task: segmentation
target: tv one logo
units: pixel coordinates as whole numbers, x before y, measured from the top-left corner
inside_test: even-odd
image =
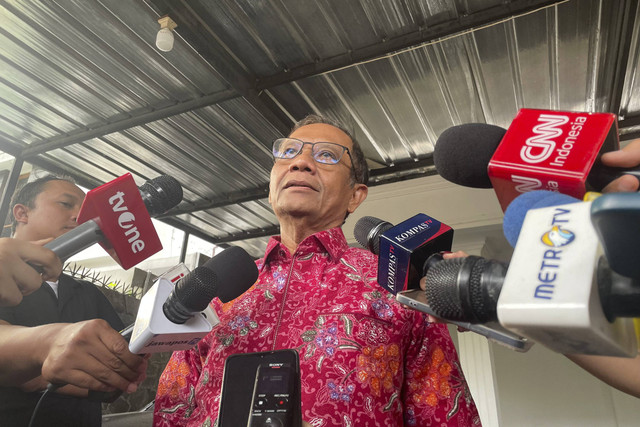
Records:
[[[527,139],[520,152],[521,158],[525,163],[536,164],[545,161],[551,156],[556,146],[555,139],[560,137],[562,134],[561,126],[569,122],[569,118],[565,116],[545,114],[541,114],[538,119],[539,123],[533,127],[533,136]]]
[[[140,233],[134,223],[136,219],[134,215],[125,204],[124,199],[125,193],[119,190],[115,195],[108,199],[109,204],[112,206],[113,212],[117,214],[118,216],[117,222],[119,227],[124,230],[124,234],[130,246],[131,250],[134,254],[144,250],[145,242],[140,237]]]

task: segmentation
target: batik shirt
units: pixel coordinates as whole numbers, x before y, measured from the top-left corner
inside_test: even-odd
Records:
[[[288,349],[296,349],[300,357],[302,418],[314,426],[464,426],[480,424],[478,414],[459,365],[459,360],[445,324],[429,324],[424,314],[403,307],[376,282],[377,257],[365,250],[349,247],[340,227],[314,234],[302,241],[292,256],[277,236],[270,239],[263,259],[257,261],[260,274],[256,283],[240,297],[226,304],[213,302],[221,322],[191,350],[174,352],[159,381],[155,405],[154,426],[214,426],[217,419],[225,359],[232,354]]]

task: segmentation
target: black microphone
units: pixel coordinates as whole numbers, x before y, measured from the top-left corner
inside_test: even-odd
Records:
[[[232,246],[226,249],[189,273],[173,286],[168,280],[162,278],[158,280],[141,301],[135,323],[122,330],[121,334],[129,343],[129,350],[134,353],[150,353],[166,351],[184,350],[192,347],[211,330],[210,320],[206,320],[197,315],[204,311],[216,296],[225,303],[238,297],[251,287],[257,279],[259,273],[254,261],[244,249]],[[89,390],[89,399],[105,402],[112,402],[122,393],[119,389],[113,392],[101,392]],[[61,385],[49,387],[54,390]],[[163,296],[169,294],[163,302]]]
[[[499,261],[489,260],[476,256],[469,256],[444,260],[434,263],[428,270],[426,276],[426,288],[425,293],[431,307],[438,316],[450,320],[463,321],[473,323],[484,323],[498,320],[496,308],[498,299],[507,270],[507,265]]]
[[[452,183],[473,188],[493,188],[492,183],[488,175],[487,167],[495,151],[506,133],[506,129],[494,125],[478,123],[469,123],[450,127],[439,136],[435,145],[433,155],[434,164],[439,175]]]
[[[162,276],[143,297],[140,303],[129,347],[130,352],[139,354],[190,349],[212,329],[211,321],[198,314],[207,308],[212,299],[217,296],[222,302],[229,302],[245,292],[257,279],[258,271],[254,261],[245,250],[239,247],[229,247],[183,278],[175,286]]]
[[[601,191],[608,183],[625,174],[635,175],[640,181],[640,168],[630,169],[609,167],[602,164],[598,154],[618,148],[617,135],[613,132],[614,126],[599,121],[604,114],[568,113],[522,109],[512,123],[508,131],[500,127],[482,123],[468,123],[446,129],[439,137],[434,149],[433,158],[437,171],[444,179],[459,185],[475,188],[494,188],[503,210],[518,194],[534,190],[551,190],[581,198],[587,190]],[[572,126],[568,117],[584,117],[584,124]],[[547,157],[539,153],[546,149]],[[544,123],[536,122],[535,117]],[[578,132],[572,128],[581,128]]]
[[[354,235],[357,241],[364,247],[379,256],[378,261],[378,283],[391,293],[396,294],[410,287],[417,288],[418,273],[423,272],[425,262],[430,255],[443,251],[450,251],[453,238],[453,229],[447,225],[423,214],[419,214],[394,226],[387,222],[374,217],[366,216],[358,220],[354,228]]]
[[[176,179],[168,175],[162,175],[145,182],[139,189],[140,193],[148,212],[151,217],[155,217],[164,213],[176,206],[182,201],[183,195],[182,187]]]
[[[475,323],[482,323],[498,320],[497,311],[498,299],[508,271],[507,264],[474,256],[443,260],[432,264],[426,275],[426,296],[433,310],[440,316],[447,319]],[[592,259],[585,256],[580,268],[588,271],[593,270],[598,289],[601,308],[608,320],[612,321],[619,317],[635,317],[640,315],[640,282],[637,278],[626,277],[612,269],[606,257],[602,256]],[[518,235],[525,230],[524,224],[527,212],[532,210],[565,206],[582,202],[568,196],[546,191],[535,191],[523,194],[514,200],[506,211],[503,223],[504,233],[512,246],[522,245],[518,239]],[[614,243],[607,239],[615,227],[624,229],[627,223],[621,223],[620,211],[631,213],[639,211],[637,201],[640,195],[632,193],[614,193],[601,196],[592,203],[598,202],[596,210],[600,218],[600,222],[606,222],[609,228],[604,227],[600,232],[600,242],[594,240],[593,245],[605,244],[610,246]],[[573,271],[558,262],[557,266],[553,265],[553,269],[559,273],[564,270]],[[626,252],[635,253],[633,246],[626,242]],[[530,225],[527,234],[536,233],[538,229]],[[624,253],[623,248],[615,248],[617,253]],[[571,284],[571,286],[587,286],[587,284]],[[556,249],[554,253],[560,254],[562,250]],[[630,262],[631,258],[627,257],[623,261]],[[633,200],[633,205],[628,201],[629,197]],[[594,209],[592,205],[591,214],[593,218]],[[616,265],[627,266],[616,261]]]
[[[246,291],[257,279],[258,271],[253,260],[245,250],[239,247],[231,246],[195,269],[177,283],[162,307],[166,318],[177,324],[182,324],[195,314],[205,310],[213,298],[217,296],[224,304],[236,298]]]

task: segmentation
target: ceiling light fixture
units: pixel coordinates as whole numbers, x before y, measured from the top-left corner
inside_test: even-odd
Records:
[[[157,34],[156,41],[156,47],[160,50],[164,52],[168,52],[172,50],[174,42],[174,37],[173,30],[178,26],[168,15],[166,15],[158,19],[158,23],[160,24],[160,29]]]

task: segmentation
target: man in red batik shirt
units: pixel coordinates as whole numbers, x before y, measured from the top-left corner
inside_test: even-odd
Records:
[[[230,354],[293,348],[300,356],[303,419],[314,426],[463,426],[481,424],[461,369],[455,349],[445,324],[429,324],[425,315],[405,308],[377,284],[377,258],[366,250],[348,247],[341,227],[347,215],[355,210],[367,196],[367,170],[363,153],[352,136],[337,123],[317,116],[309,116],[297,123],[289,137],[275,140],[273,150],[275,162],[271,172],[269,201],[280,223],[281,235],[270,239],[264,257],[257,262],[260,273],[257,283],[240,297],[228,304],[214,303],[221,322],[194,349],[174,353],[160,380],[155,405],[154,426],[214,425],[218,415],[224,363]]]

